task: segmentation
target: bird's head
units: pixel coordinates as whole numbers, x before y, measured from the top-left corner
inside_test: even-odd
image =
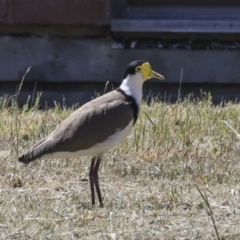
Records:
[[[152,78],[156,78],[161,80],[165,80],[165,78],[157,72],[153,71],[150,65],[147,61],[143,60],[137,60],[132,62],[128,65],[128,66],[124,74],[123,78],[124,80],[127,76],[139,75],[140,79],[141,77],[143,81],[144,81],[148,80]]]

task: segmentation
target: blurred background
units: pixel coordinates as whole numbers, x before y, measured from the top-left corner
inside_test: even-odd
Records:
[[[144,95],[146,100],[153,96],[160,100],[174,102],[191,94],[192,98],[205,98],[207,93],[211,93],[214,104],[223,101],[238,101],[240,97],[240,1],[234,0],[195,0],[191,1],[185,0],[61,0],[0,0],[0,97],[15,94],[18,87],[27,69],[31,66],[31,70],[25,77],[18,100],[23,105],[30,96],[32,102],[41,92],[41,106],[53,106],[54,102],[69,106],[73,104],[82,104],[99,94],[112,90],[120,84],[124,70],[131,61],[141,59],[149,61],[153,69],[165,76],[166,82],[154,80],[147,82],[144,87]]]

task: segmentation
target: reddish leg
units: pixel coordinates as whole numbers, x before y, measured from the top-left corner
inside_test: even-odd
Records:
[[[94,180],[93,175],[95,163],[95,157],[93,157],[91,163],[89,175],[90,184],[91,194],[92,202],[92,206],[96,205],[95,204],[95,199],[94,184]]]
[[[99,203],[100,203],[100,207],[103,207],[103,203],[100,189],[99,185],[98,176],[98,172],[99,166],[101,162],[101,158],[99,157],[98,156],[97,161],[94,168],[93,175],[95,185],[98,197]]]
[[[90,184],[91,194],[92,202],[92,206],[96,205],[95,204],[95,198],[94,185],[95,185],[98,197],[99,203],[100,203],[100,207],[103,207],[103,203],[100,189],[99,185],[98,176],[98,172],[99,166],[101,162],[101,157],[93,157],[91,163],[89,175]]]

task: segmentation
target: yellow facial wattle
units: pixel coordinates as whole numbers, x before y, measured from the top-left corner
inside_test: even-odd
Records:
[[[165,80],[165,78],[163,76],[156,72],[152,70],[152,69],[149,63],[147,62],[143,63],[141,66],[137,66],[136,68],[136,71],[141,72],[142,75],[144,80],[147,80],[152,78],[156,78],[161,80]]]

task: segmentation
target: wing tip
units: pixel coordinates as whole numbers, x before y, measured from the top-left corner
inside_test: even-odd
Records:
[[[32,161],[30,160],[32,159],[27,158],[24,154],[18,158],[18,161],[23,163],[27,164]]]

